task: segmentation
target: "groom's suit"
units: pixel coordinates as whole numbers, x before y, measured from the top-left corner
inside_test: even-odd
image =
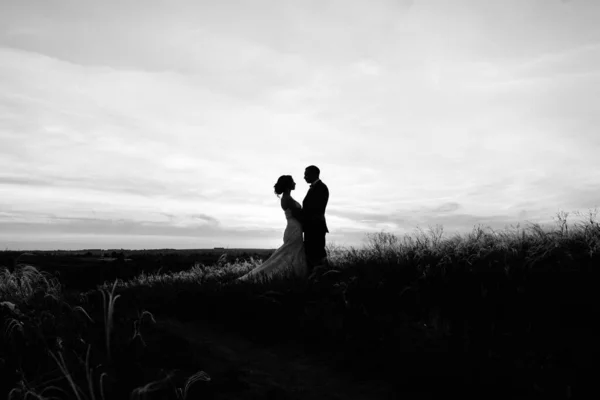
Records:
[[[303,221],[304,241],[306,254],[310,269],[326,257],[325,244],[325,235],[329,232],[327,226],[325,216],[325,212],[329,197],[329,192],[327,186],[319,180],[311,185],[310,188],[303,201]]]

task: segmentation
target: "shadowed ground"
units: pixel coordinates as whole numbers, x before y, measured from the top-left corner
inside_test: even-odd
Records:
[[[341,400],[382,399],[394,398],[391,384],[381,381],[369,381],[359,382],[347,374],[337,371],[330,360],[326,356],[306,355],[299,344],[292,343],[269,346],[258,344],[215,323],[201,322],[183,323],[168,317],[157,316],[157,330],[185,340],[203,358],[197,362],[205,364],[209,359],[216,375],[223,375],[229,372],[229,376],[237,375],[238,384],[237,389],[238,395],[251,394],[258,395],[271,393],[275,398],[290,399],[337,399]],[[426,397],[409,397],[414,400]]]

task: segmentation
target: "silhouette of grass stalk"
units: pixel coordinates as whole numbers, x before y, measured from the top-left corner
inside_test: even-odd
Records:
[[[167,382],[170,382],[174,375],[170,371],[164,378],[156,380],[157,381],[150,382],[143,386],[136,388],[131,392],[130,397],[131,400],[146,399],[148,394],[155,392],[163,388]]]
[[[60,294],[60,284],[55,280],[50,280],[46,278],[47,273],[38,271],[34,266],[18,264],[16,268],[12,272],[6,268],[0,269],[0,298],[6,301],[10,301],[14,303],[29,303],[32,297],[39,291],[43,291],[48,295],[56,297]]]
[[[19,382],[19,387],[11,389],[7,396],[7,400],[13,400],[13,398],[27,399],[31,398],[39,400],[51,400],[55,399],[60,400],[64,399],[67,394],[67,392],[60,388],[55,386],[47,386],[38,393],[36,389],[29,386],[29,385],[25,379],[24,379]],[[61,397],[45,397],[45,393],[52,390],[57,391],[62,393],[65,395]]]
[[[13,333],[16,329],[17,330],[22,334],[23,334],[23,329],[24,323],[14,318],[8,318],[5,323],[6,327],[5,330],[5,337],[8,338],[12,339],[13,337]]]
[[[89,363],[91,347],[91,345],[88,345],[86,356],[85,364],[86,376],[88,384],[88,388],[91,398],[91,400],[96,400],[94,391],[92,375],[92,368],[90,368]]]
[[[103,301],[103,306],[104,314],[103,312],[105,327],[105,342],[107,354],[107,358],[109,363],[111,362],[111,351],[110,344],[111,334],[113,329],[114,319],[114,308],[116,301],[121,295],[114,295],[118,280],[115,280],[111,292],[105,292],[103,289],[99,291],[102,295]]]
[[[210,377],[206,372],[202,371],[198,371],[197,373],[189,377],[186,381],[183,391],[183,400],[187,400],[188,392],[192,385],[197,382],[202,381],[208,382],[212,380],[211,379]]]
[[[70,387],[78,400],[82,400],[83,392],[80,387],[76,384],[71,375],[69,371],[65,361],[61,353],[58,353],[58,357],[54,355],[54,353],[50,351],[49,353],[56,363],[64,377],[65,377]]]

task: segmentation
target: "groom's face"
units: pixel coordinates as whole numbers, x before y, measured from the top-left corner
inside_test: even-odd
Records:
[[[304,178],[306,182],[310,184],[314,182],[317,178],[315,175],[315,173],[307,169],[306,169],[304,173]]]

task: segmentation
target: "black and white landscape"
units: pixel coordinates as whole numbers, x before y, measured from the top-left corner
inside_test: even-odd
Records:
[[[600,1],[587,0],[0,0],[0,249],[0,399],[420,399],[457,397],[479,399],[586,399],[598,396],[593,366],[597,355],[598,283],[600,228],[596,214],[600,201]],[[267,265],[276,273],[251,282],[238,279]],[[327,256],[295,258],[305,251]]]

